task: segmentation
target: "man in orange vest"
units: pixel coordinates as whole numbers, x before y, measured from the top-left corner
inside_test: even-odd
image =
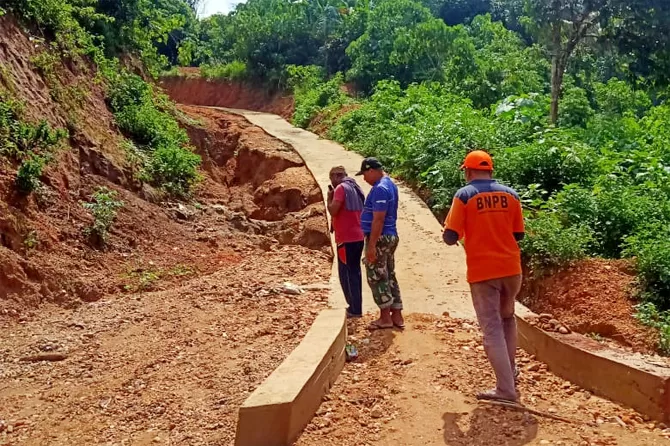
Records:
[[[483,336],[484,348],[496,376],[497,384],[495,389],[477,394],[477,398],[487,400],[518,401],[515,383],[515,357],[517,342],[516,322],[514,313],[516,296],[520,290],[522,269],[518,242],[524,238],[524,224],[519,195],[512,189],[500,184],[493,179],[493,162],[491,156],[483,151],[473,151],[467,155],[462,166],[468,184],[456,193],[445,223],[443,238],[448,245],[455,245],[459,240],[464,239],[467,268],[467,279],[470,285],[473,303]]]

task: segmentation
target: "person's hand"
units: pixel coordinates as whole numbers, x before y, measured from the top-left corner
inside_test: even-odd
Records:
[[[377,247],[372,245],[368,245],[366,253],[366,259],[368,263],[368,264],[372,264],[376,263],[377,257],[376,248]]]
[[[327,196],[328,201],[332,201],[334,197],[334,190],[331,188],[329,188]]]

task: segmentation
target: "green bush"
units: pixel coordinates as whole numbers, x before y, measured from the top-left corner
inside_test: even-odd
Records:
[[[192,152],[187,134],[179,125],[174,115],[172,103],[162,94],[155,91],[153,87],[138,76],[125,71],[109,74],[109,96],[108,101],[119,126],[126,136],[136,143],[133,150],[126,150],[129,163],[142,172],[140,177],[178,197],[186,197],[199,179],[198,170],[200,163],[200,157]],[[138,156],[138,151],[146,153],[146,156]]]
[[[245,80],[248,76],[246,63],[237,60],[227,64],[219,65],[202,65],[200,68],[202,77],[203,77],[209,80],[223,80],[238,81]]]
[[[592,232],[586,226],[580,225],[565,227],[555,213],[541,212],[526,221],[526,236],[520,244],[524,263],[529,269],[531,275],[539,276],[565,266],[575,261],[586,257],[588,247],[592,240]]]
[[[670,209],[666,197],[662,192],[612,181],[608,181],[591,189],[584,188],[577,185],[570,185],[550,200],[547,206],[556,212],[564,225],[587,225],[594,234],[590,254],[614,258],[621,257],[627,237],[637,232],[646,225],[670,221]]]
[[[646,92],[633,89],[629,83],[616,79],[612,79],[605,83],[597,83],[594,85],[595,95],[595,100],[598,110],[602,113],[608,115],[628,115],[642,117],[646,111],[650,109],[652,105],[651,100]]]
[[[198,173],[198,168],[201,162],[201,158],[184,147],[179,147],[172,145],[158,147],[153,154],[146,167],[146,171],[152,181],[174,196],[181,197],[187,197],[193,186],[201,179]]]
[[[63,129],[54,129],[44,120],[34,125],[22,120],[22,105],[11,98],[7,92],[0,90],[0,154],[20,163],[15,182],[17,189],[24,194],[28,194],[39,188],[42,173],[45,166],[52,161],[55,153],[61,145],[63,140],[69,134]]]
[[[491,107],[494,123],[494,131],[501,146],[505,147],[517,145],[521,142],[531,142],[536,135],[547,127],[550,102],[550,96],[542,94],[532,93],[526,95],[510,96]]]
[[[311,121],[322,111],[326,108],[334,106],[338,107],[351,101],[342,90],[343,78],[341,73],[329,80],[320,83],[316,86],[311,88],[305,88],[304,84],[294,86],[295,110],[293,120],[294,125],[304,128],[307,128]]]
[[[569,126],[586,127],[588,121],[593,117],[594,113],[588,98],[587,93],[584,89],[577,87],[571,87],[564,90],[561,106],[561,112],[559,122],[560,126]]]
[[[571,132],[559,129],[548,129],[537,135],[535,141],[524,143],[518,146],[502,149],[497,152],[494,160],[496,164],[498,177],[516,186],[538,185],[549,194],[559,191],[567,184],[575,183],[585,185],[591,185],[598,173],[597,168],[598,152],[593,148],[582,142]]]
[[[642,323],[658,330],[659,334],[658,349],[667,356],[670,356],[670,311],[661,311],[652,303],[648,302],[637,305],[635,317]]]
[[[646,301],[654,304],[663,310],[670,310],[670,229],[667,223],[663,224],[650,224],[638,229],[637,233],[627,238],[624,254],[635,258],[642,291],[641,298]]]
[[[116,217],[118,211],[125,204],[121,201],[117,200],[118,193],[105,187],[99,187],[91,197],[92,202],[81,204],[84,208],[91,212],[94,219],[93,224],[85,230],[86,235],[93,237],[94,244],[103,245],[107,242],[109,231]]]
[[[45,165],[45,160],[41,157],[34,155],[24,160],[20,165],[17,173],[16,184],[17,188],[21,193],[28,194],[32,192],[38,188],[40,184],[40,177],[42,174],[43,169]]]

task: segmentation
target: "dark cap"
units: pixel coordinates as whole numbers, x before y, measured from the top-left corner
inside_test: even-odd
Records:
[[[382,164],[375,158],[374,157],[370,157],[363,160],[360,171],[355,175],[362,175],[362,174],[369,170],[382,170],[383,168]]]

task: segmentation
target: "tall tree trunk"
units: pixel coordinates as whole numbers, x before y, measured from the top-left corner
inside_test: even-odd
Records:
[[[564,54],[562,46],[562,25],[560,21],[558,21],[552,24],[552,61],[551,84],[551,94],[550,123],[555,125],[558,120],[559,108],[559,104],[565,66],[562,64]]]
[[[551,89],[550,123],[555,125],[557,123],[559,115],[559,105],[565,69],[566,57],[565,59],[561,53],[553,55],[552,60]]]

